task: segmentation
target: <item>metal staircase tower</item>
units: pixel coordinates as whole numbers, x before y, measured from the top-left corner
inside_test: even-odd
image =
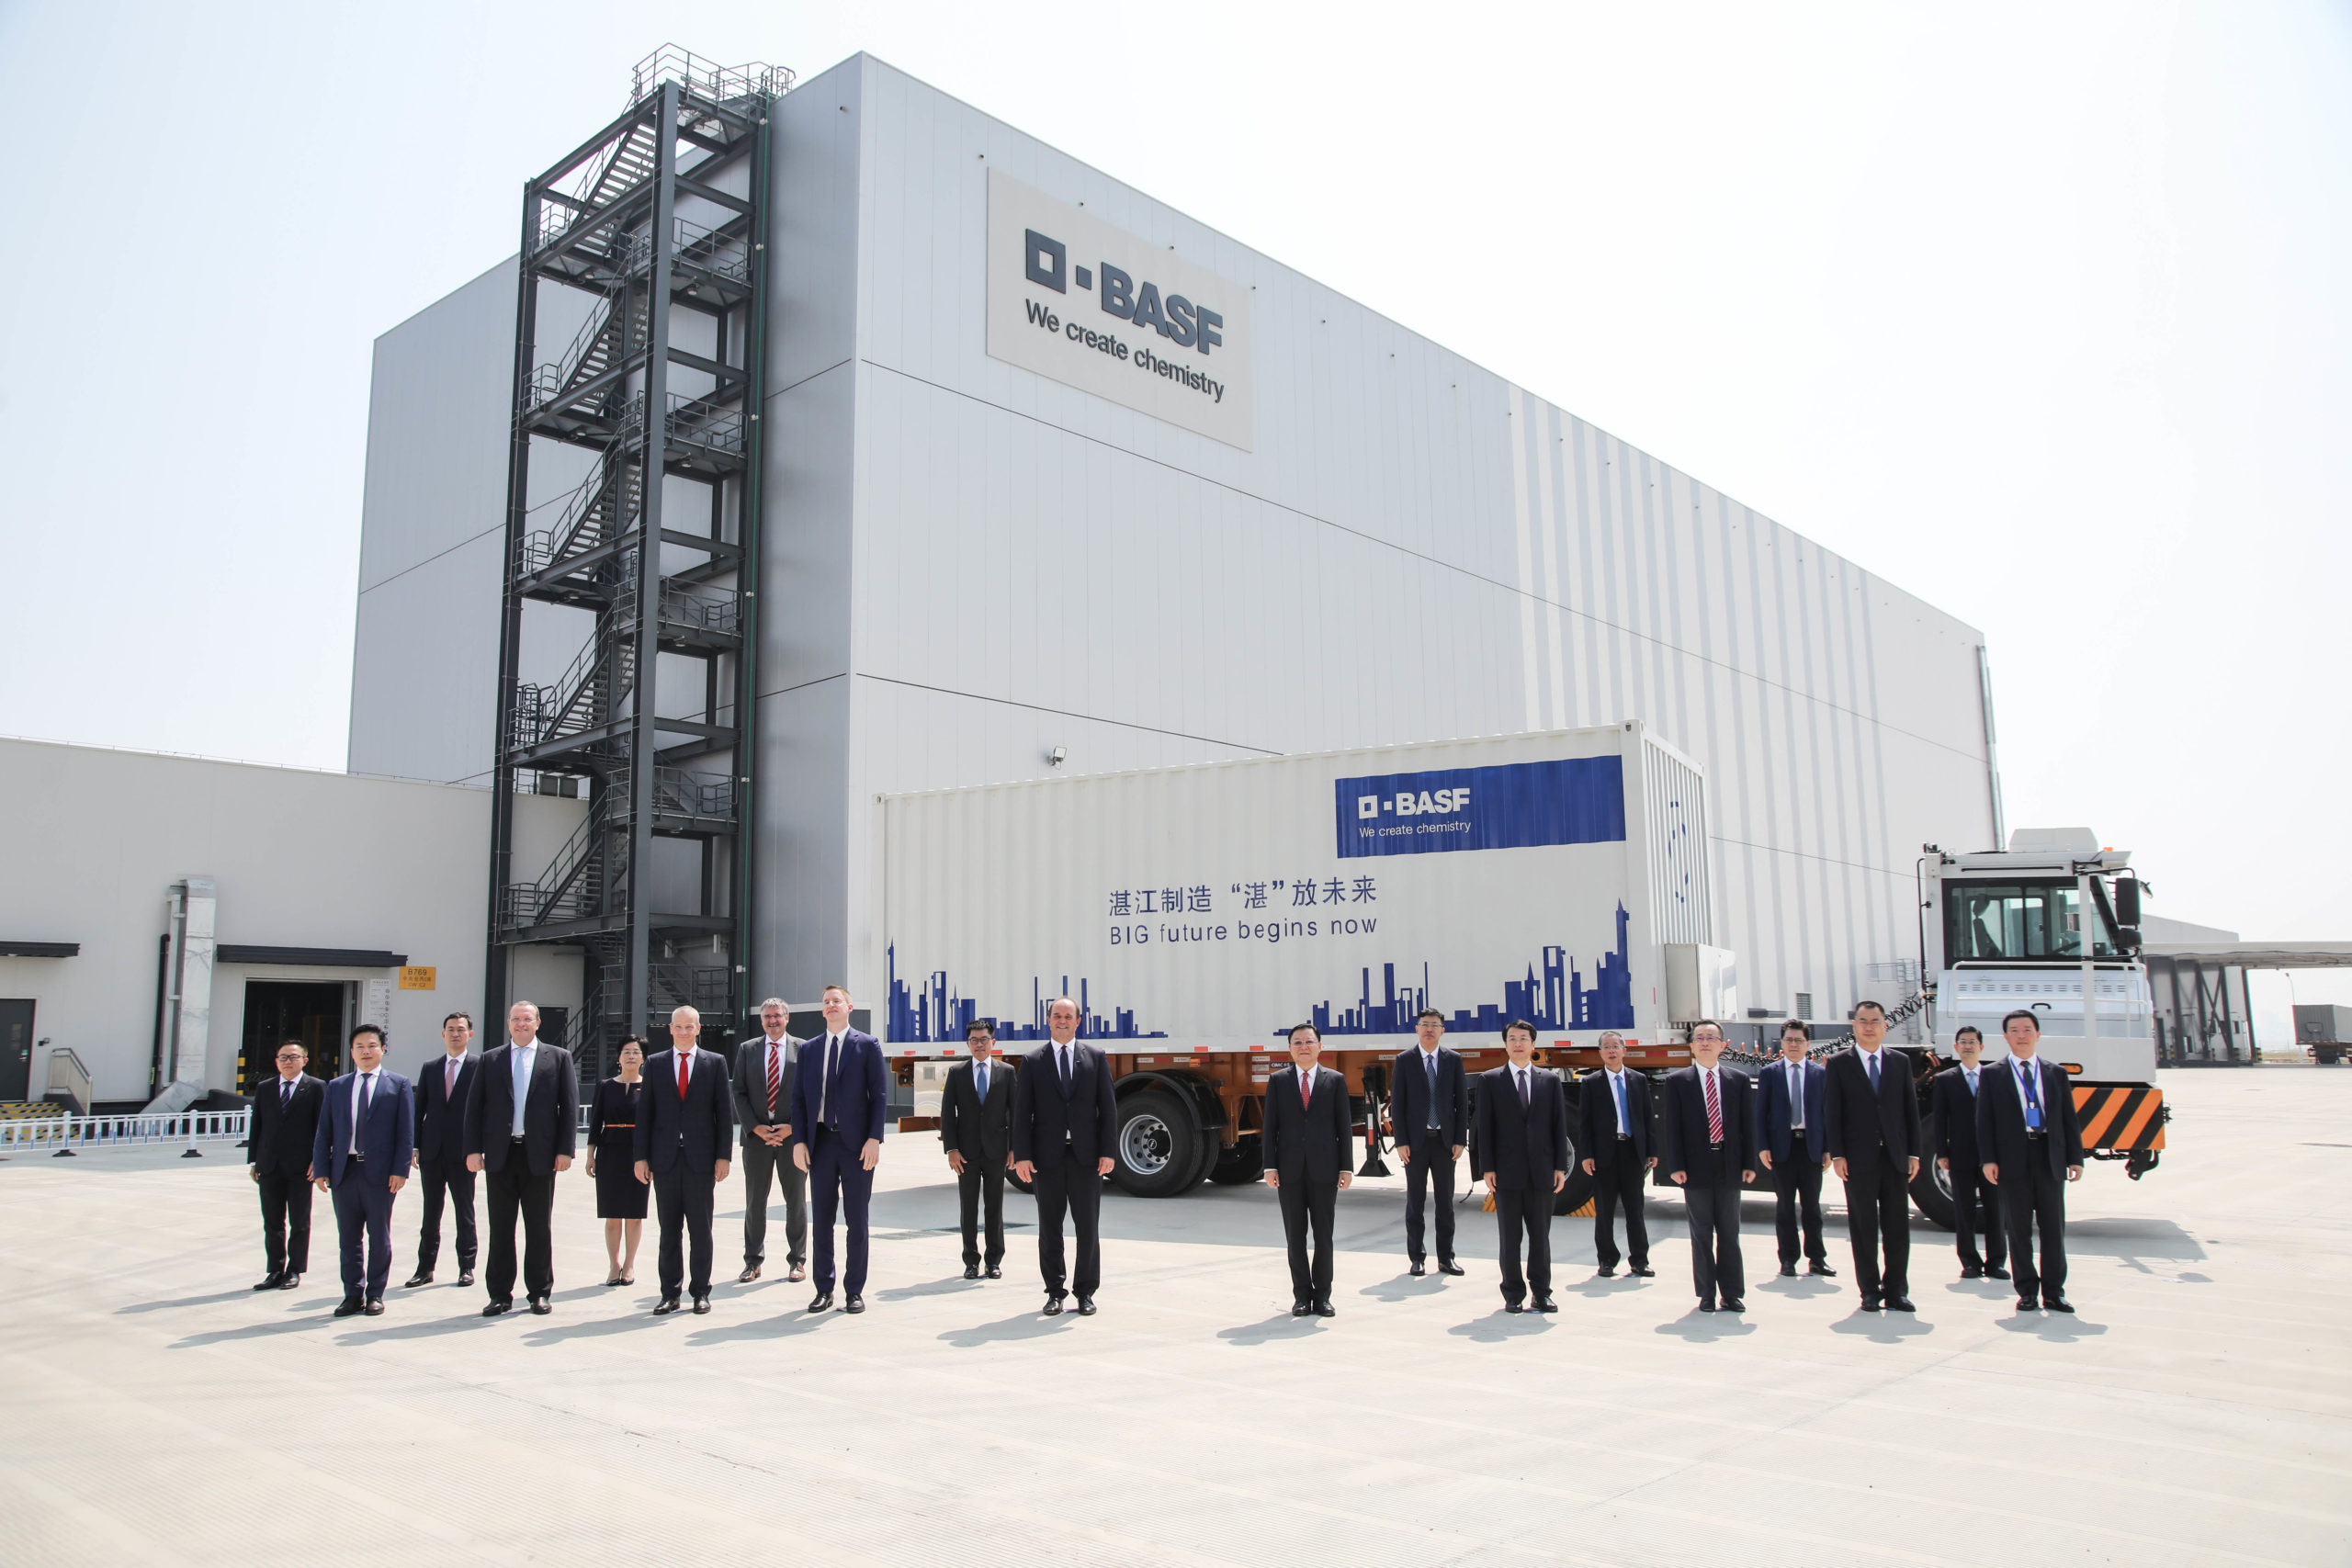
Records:
[[[582,1004],[570,1040],[585,1076],[610,1072],[620,1038],[636,1032],[662,1043],[672,1008],[692,1003],[713,1032],[739,1024],[748,1011],[744,953],[751,909],[762,409],[770,176],[768,111],[792,73],[761,64],[724,68],[668,47],[639,64],[626,112],[525,187],[497,698],[485,1031],[496,1031],[514,993],[509,960],[519,947],[564,943],[582,952]],[[585,795],[586,816],[546,864],[517,862],[515,793]],[[558,353],[541,347],[542,321],[582,322]],[[565,664],[565,673],[545,684],[522,676]]]

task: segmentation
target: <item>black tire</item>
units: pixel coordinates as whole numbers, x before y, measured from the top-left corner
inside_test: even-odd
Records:
[[[1125,1192],[1140,1197],[1172,1197],[1189,1190],[1197,1181],[1203,1163],[1202,1131],[1193,1107],[1182,1096],[1159,1088],[1139,1092],[1119,1102],[1117,1128],[1111,1151],[1114,1162],[1110,1179]]]
[[[1216,1185],[1241,1185],[1260,1180],[1261,1168],[1261,1145],[1258,1134],[1243,1134],[1230,1148],[1221,1148],[1207,1172],[1207,1179]]]
[[[1572,1081],[1566,1085],[1566,1111],[1570,1132],[1569,1167],[1567,1181],[1562,1190],[1555,1196],[1554,1213],[1555,1217],[1569,1215],[1592,1199],[1597,1184],[1596,1179],[1582,1170],[1583,1151],[1577,1146],[1576,1134],[1580,1125],[1579,1116],[1580,1100],[1577,1085]]]
[[[1929,1224],[1949,1232],[1957,1231],[1957,1205],[1950,1186],[1950,1173],[1938,1166],[1933,1154],[1922,1156],[1919,1172],[1909,1183],[1913,1203]],[[1921,1137],[1923,1149],[1933,1150],[1937,1144],[1937,1120],[1930,1114],[1922,1116]]]

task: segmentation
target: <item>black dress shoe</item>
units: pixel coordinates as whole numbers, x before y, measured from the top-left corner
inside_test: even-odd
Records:
[[[1001,1270],[999,1265],[990,1264],[986,1267],[984,1271],[986,1279],[994,1280],[1001,1279]]]
[[[456,1282],[459,1288],[470,1287],[475,1281],[474,1272],[469,1267],[462,1269]]]
[[[512,1301],[492,1301],[481,1311],[483,1317],[494,1317],[508,1313],[512,1307]]]
[[[682,1303],[677,1297],[663,1297],[652,1311],[652,1315],[667,1315],[674,1313],[681,1309]]]
[[[967,1280],[977,1280],[980,1278],[980,1269],[978,1264],[967,1264],[963,1277]]]
[[[1064,1298],[1057,1294],[1049,1294],[1043,1308],[1043,1314],[1046,1316],[1059,1315],[1064,1310]]]
[[[1722,1303],[1721,1310],[1728,1313],[1738,1314],[1745,1313],[1744,1300],[1739,1298],[1727,1298]]]
[[[541,1315],[550,1314],[552,1310],[551,1302],[547,1296],[529,1298],[529,1310],[533,1314]]]
[[[1540,1313],[1553,1313],[1558,1310],[1555,1301],[1550,1295],[1537,1296],[1532,1303],[1533,1310]]]
[[[814,1295],[808,1310],[811,1313],[820,1313],[831,1310],[832,1303],[832,1297],[831,1292],[820,1292]]]
[[[1917,1309],[1915,1305],[1907,1297],[1899,1295],[1886,1297],[1883,1303],[1885,1310],[1894,1312],[1916,1313]]]
[[[288,1273],[281,1278],[277,1282],[277,1288],[285,1291],[291,1291],[299,1288],[301,1280],[301,1275],[298,1273]]]
[[[345,1297],[333,1311],[333,1317],[341,1318],[357,1314],[365,1309],[363,1298],[354,1295]]]
[[[746,1266],[739,1275],[738,1282],[746,1284],[756,1281],[762,1275],[762,1264],[752,1263]]]
[[[1961,1276],[1962,1280],[1973,1280],[1983,1278],[1984,1271],[1981,1266],[1975,1265],[1964,1265],[1962,1269]]]
[[[849,1295],[844,1299],[843,1311],[853,1314],[861,1314],[866,1309],[862,1295]]]
[[[1454,1276],[1462,1276],[1466,1272],[1453,1258],[1441,1258],[1438,1267],[1441,1273]]]
[[[1504,1310],[1507,1314],[1522,1314],[1526,1310],[1523,1303],[1513,1301],[1507,1301],[1504,1304]]]
[[[421,1270],[405,1281],[403,1288],[415,1288],[432,1283],[435,1277],[430,1270]]]
[[[2061,1295],[2051,1295],[2045,1294],[2042,1301],[2043,1306],[2048,1310],[2073,1314],[2075,1309]]]
[[[1809,1265],[1808,1273],[1814,1277],[1834,1278],[1838,1277],[1838,1271],[1825,1260],[1815,1260]]]
[[[2020,1313],[2028,1313],[2037,1311],[2039,1307],[2038,1302],[2032,1298],[2020,1296],[2018,1300],[2016,1310]]]
[[[1868,1313],[1876,1313],[1882,1310],[1881,1303],[1875,1298],[1864,1297],[1860,1304],[1860,1310]]]
[[[274,1272],[269,1274],[250,1289],[255,1292],[277,1289],[281,1286],[283,1276],[279,1273]]]
[[[2007,1280],[2011,1279],[2011,1272],[2007,1269],[1998,1265],[1987,1265],[1984,1270],[1985,1277],[1996,1280]]]
[[[1335,1308],[1328,1298],[1318,1299],[1314,1304],[1313,1309],[1316,1315],[1322,1317],[1336,1317]]]
[[[1635,1277],[1647,1278],[1655,1277],[1655,1270],[1644,1264],[1636,1264],[1629,1267],[1628,1273]]]
[[[1616,1266],[1612,1264],[1600,1266],[1596,1272],[1598,1278],[1612,1278],[1616,1272]]]
[[[692,1297],[692,1311],[696,1314],[707,1314],[711,1310],[710,1301],[707,1293]]]
[[[1098,1310],[1091,1296],[1079,1296],[1077,1309],[1079,1314],[1084,1316],[1095,1315]]]
[[[1290,1314],[1295,1318],[1302,1318],[1311,1314],[1314,1309],[1311,1303],[1305,1301],[1298,1301],[1294,1303]]]
[[[1699,1301],[1697,1309],[1701,1312],[1712,1314],[1717,1311],[1716,1303],[1713,1300],[1702,1299]]]
[[[364,1310],[365,1315],[373,1316],[382,1315],[385,1310],[381,1298],[370,1298],[367,1301]]]
[[[1409,1274],[1413,1277],[1423,1277],[1427,1271],[1424,1263],[1418,1261],[1412,1261],[1409,1266]]]
[[[1793,1263],[1781,1263],[1779,1271],[1780,1277],[1788,1278],[1796,1277],[1797,1270]]]

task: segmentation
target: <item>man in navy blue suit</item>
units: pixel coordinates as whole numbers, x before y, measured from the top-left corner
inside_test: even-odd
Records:
[[[1082,1022],[1076,1000],[1065,996],[1050,999],[1045,1011],[1050,1039],[1030,1049],[1016,1077],[1011,1140],[1016,1175],[1033,1187],[1037,1204],[1039,1264],[1046,1295],[1045,1315],[1060,1314],[1066,1295],[1075,1291],[1080,1316],[1093,1316],[1101,1274],[1100,1211],[1102,1179],[1112,1173],[1118,1117],[1110,1066],[1103,1052],[1076,1038]],[[1075,1262],[1067,1271],[1063,1224],[1067,1215],[1076,1234]]]
[[[1780,1269],[1782,1277],[1794,1277],[1800,1252],[1800,1218],[1803,1253],[1813,1275],[1834,1278],[1836,1271],[1826,1260],[1820,1190],[1829,1158],[1825,1137],[1824,1066],[1808,1059],[1810,1029],[1794,1018],[1783,1022],[1780,1039],[1781,1059],[1760,1069],[1757,1077],[1755,1145],[1775,1188]]]
[[[1417,1045],[1398,1054],[1390,1066],[1390,1119],[1396,1151],[1407,1168],[1406,1241],[1411,1274],[1424,1274],[1424,1193],[1433,1189],[1435,1247],[1442,1274],[1464,1274],[1454,1257],[1453,1186],[1456,1168],[1467,1142],[1468,1103],[1465,1071],[1459,1054],[1442,1045],[1443,1018],[1434,1008],[1423,1008],[1416,1018]]]
[[[474,1029],[469,1014],[459,1010],[446,1016],[442,1028],[445,1055],[424,1066],[416,1084],[416,1172],[421,1184],[423,1209],[416,1272],[404,1288],[431,1284],[436,1269],[445,1201],[454,1215],[459,1287],[471,1286],[477,1253],[474,1174],[466,1165],[463,1137],[463,1111],[480,1061],[467,1050]]]
[[[862,1314],[868,1259],[868,1213],[875,1172],[881,1152],[888,1098],[888,1075],[879,1042],[848,1025],[853,999],[844,986],[826,986],[820,1000],[826,1032],[801,1044],[790,1120],[794,1164],[811,1176],[814,1228],[813,1264],[816,1290],[809,1311],[830,1311],[836,1280],[833,1227],[837,1212],[846,1210],[846,1263],[840,1275],[844,1311]]]
[[[348,1054],[354,1069],[329,1084],[312,1149],[312,1172],[321,1191],[330,1191],[338,1224],[345,1297],[334,1315],[381,1315],[391,1259],[390,1218],[394,1198],[406,1181],[413,1156],[414,1110],[412,1084],[398,1074],[381,1069],[385,1038],[377,1025],[361,1024],[351,1032]]]
[[[648,1060],[633,1141],[636,1179],[652,1187],[660,1219],[659,1272],[662,1296],[654,1314],[664,1315],[679,1311],[682,1283],[687,1282],[684,1251],[690,1236],[692,1258],[691,1292],[695,1314],[708,1314],[714,1245],[712,1226],[716,1185],[727,1179],[734,1123],[729,1080],[724,1058],[700,1047],[701,1016],[691,1005],[674,1009],[670,1023],[673,1047]]]

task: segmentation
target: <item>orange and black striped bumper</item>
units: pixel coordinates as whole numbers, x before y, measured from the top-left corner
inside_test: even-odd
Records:
[[[2165,1144],[2162,1090],[2152,1088],[2119,1087],[2076,1087],[2072,1089],[2085,1150],[2163,1150]]]

